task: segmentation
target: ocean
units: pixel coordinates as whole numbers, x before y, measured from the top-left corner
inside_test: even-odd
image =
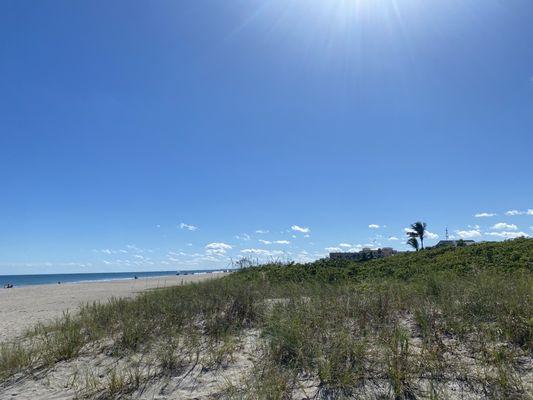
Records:
[[[153,277],[160,277],[176,275],[178,271],[152,271],[148,272],[123,272],[99,273],[56,274],[22,275],[0,275],[0,289],[6,284],[11,284],[16,287],[34,285],[65,283],[96,282],[97,281],[124,280],[133,279],[136,277],[140,278]],[[197,274],[212,272],[219,272],[224,270],[192,270],[190,271],[180,271],[180,275]]]

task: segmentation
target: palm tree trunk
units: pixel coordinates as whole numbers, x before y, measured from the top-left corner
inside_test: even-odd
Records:
[[[424,238],[420,237],[421,245],[421,249],[424,249],[424,246],[423,239]]]

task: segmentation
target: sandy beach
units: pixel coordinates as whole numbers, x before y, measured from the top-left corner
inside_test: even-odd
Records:
[[[18,288],[0,289],[0,342],[14,339],[19,335],[39,322],[46,322],[62,316],[65,311],[76,312],[81,304],[97,301],[104,302],[113,297],[129,298],[135,296],[145,290],[172,286],[215,278],[225,275],[220,273],[193,275],[167,276],[126,280],[106,281],[97,282],[26,286]]]

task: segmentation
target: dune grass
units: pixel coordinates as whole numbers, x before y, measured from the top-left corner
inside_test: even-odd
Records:
[[[245,399],[281,399],[307,396],[319,398],[386,398],[401,399],[424,398],[448,398],[451,389],[483,398],[530,399],[533,344],[533,239],[520,239],[511,242],[478,245],[467,248],[430,250],[362,263],[320,261],[310,264],[268,265],[244,269],[224,278],[183,286],[150,291],[132,300],[115,299],[105,304],[87,304],[75,315],[67,315],[52,324],[37,327],[16,343],[5,343],[0,346],[0,379],[7,385],[17,378],[87,354],[105,354],[118,361],[103,383],[86,376],[74,386],[82,398],[119,398],[138,393],[156,379],[182,375],[196,366],[207,371],[230,365],[241,348],[243,339],[252,332],[257,338],[252,370],[237,383],[230,383],[224,390],[224,397]]]

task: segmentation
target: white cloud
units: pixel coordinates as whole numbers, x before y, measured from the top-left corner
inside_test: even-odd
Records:
[[[256,230],[255,233],[258,234],[265,234],[269,233],[269,230],[265,230],[259,229],[260,230]]]
[[[280,256],[284,254],[284,252],[279,250],[269,250],[252,248],[242,249],[241,252],[243,254],[252,254],[257,256],[261,256],[270,257]]]
[[[338,247],[327,247],[324,249],[328,252],[341,252],[344,250]]]
[[[371,229],[379,229],[380,227],[380,225],[376,224],[371,224],[367,226]]]
[[[314,260],[314,258],[310,256],[308,252],[304,250],[301,250],[297,255],[295,260],[299,262],[304,262],[302,263],[310,262]],[[317,256],[316,258],[318,258]]]
[[[510,216],[514,216],[523,214],[522,213],[522,212],[517,210],[510,210],[506,212],[505,215]]]
[[[297,225],[294,225],[290,228],[294,231],[304,233],[309,233],[310,231],[311,230],[307,227],[301,227]]]
[[[207,254],[212,255],[222,255],[233,248],[231,245],[225,243],[219,242],[215,242],[209,244],[205,246],[206,252]]]
[[[519,228],[514,224],[510,224],[503,222],[501,222],[496,224],[490,229],[499,230],[516,230]]]
[[[309,238],[311,236],[309,234],[305,234],[304,236],[305,238]]]
[[[93,249],[93,252],[105,254],[109,255],[116,254],[127,254],[128,252],[127,250],[123,249],[114,250],[112,249]],[[140,249],[134,246],[131,245],[127,245],[129,246],[125,246],[131,251],[134,251],[139,253],[148,252],[152,252],[152,250],[150,249]]]
[[[487,232],[486,235],[491,236],[509,239],[512,239],[520,237],[529,237],[528,233],[522,232],[500,231],[502,232]]]
[[[426,237],[431,240],[435,240],[439,238],[439,235],[431,232],[430,231],[426,231],[425,234]]]
[[[313,259],[309,257],[309,255],[301,253],[299,253],[295,255],[294,260],[295,262],[302,263],[308,263],[314,261]]]
[[[492,213],[482,212],[483,213],[478,213],[474,215],[474,217],[479,218],[483,218],[492,217],[497,215],[496,213]]]
[[[351,248],[352,246],[351,244],[345,243],[340,243],[338,246],[342,248]]]
[[[400,239],[394,236],[391,236],[387,239],[390,241],[397,241]]]
[[[248,248],[250,249],[245,249],[241,250],[241,253],[246,254],[252,254],[263,255],[267,255],[271,253],[267,250],[262,249]]]
[[[510,210],[505,213],[505,215],[509,216],[526,215],[533,215],[533,209],[524,210],[524,211],[513,209],[515,210]]]
[[[205,246],[207,250],[208,249],[223,249],[228,250],[234,248],[230,245],[222,242],[213,242],[215,243],[211,243]]]
[[[258,241],[266,245],[275,244],[279,244],[286,245],[290,244],[290,241],[286,240],[277,240],[273,241],[260,239]]]
[[[252,238],[247,234],[245,233],[238,235],[235,236],[236,239],[241,240],[248,241]]]
[[[455,231],[458,236],[463,239],[470,239],[474,238],[481,237],[481,233],[479,230],[475,229],[473,230],[459,230]]]
[[[132,252],[135,253],[144,253],[146,252],[151,253],[155,250],[151,249],[148,249],[140,248],[135,245],[130,244],[125,246],[128,251],[124,250],[120,250],[117,252],[124,253]]]
[[[182,222],[181,224],[180,222],[179,228],[182,229],[191,231],[195,231],[199,228],[193,225],[187,224]]]
[[[93,263],[66,262],[51,262],[39,261],[37,262],[25,262],[21,263],[11,262],[0,262],[0,267],[11,267],[9,268],[16,267],[35,268],[44,267],[79,267],[83,268],[92,267]],[[102,260],[103,263],[106,263],[106,260]],[[108,263],[112,263],[108,261]]]
[[[178,252],[170,251],[167,254],[167,258],[178,256],[187,256],[188,254],[181,251]]]

